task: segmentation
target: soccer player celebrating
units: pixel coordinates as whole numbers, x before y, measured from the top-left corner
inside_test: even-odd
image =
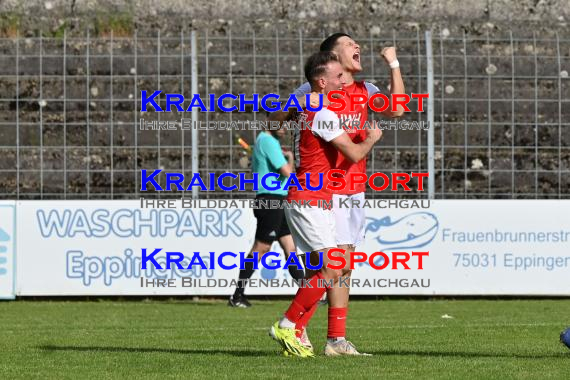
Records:
[[[350,192],[350,187],[335,193],[333,197],[336,226],[336,244],[348,253],[352,252],[364,241],[365,221],[365,211],[361,208],[339,208],[340,202],[348,198],[348,204],[352,204],[351,199],[358,200],[360,205],[364,202],[365,184],[354,184],[354,190]],[[347,34],[341,33],[335,33],[324,40],[320,47],[320,51],[330,51],[336,54],[343,68],[346,82],[343,88],[346,93],[364,95],[368,98],[380,91],[372,82],[356,81],[354,76],[362,71],[360,46]],[[348,308],[349,292],[349,287],[335,287],[328,293],[329,309],[328,338],[325,352],[329,355],[355,355],[359,352],[350,344],[346,344],[346,320]],[[364,105],[356,105],[354,112],[347,110],[340,113],[339,117],[348,127],[346,131],[354,143],[358,143],[366,137],[366,131],[349,128],[355,122],[361,126],[365,126],[368,119],[368,108]],[[405,90],[394,46],[381,50],[381,55],[390,68],[391,76],[391,83],[390,88],[391,94],[403,94]],[[335,167],[350,173],[359,173],[366,174],[366,157],[356,163],[352,162],[343,155],[339,155]],[[316,306],[299,320],[296,328],[301,336],[307,341],[305,329],[316,308]],[[303,104],[306,94],[312,92],[310,83],[306,83],[296,89],[295,93]],[[403,113],[403,108],[400,104],[394,112],[389,108],[381,114],[388,117],[400,117]],[[271,115],[272,120],[286,120],[293,117],[292,113],[276,112]],[[351,272],[348,266],[343,271],[342,276],[350,277]],[[383,101],[377,98],[374,105],[379,108],[383,106]],[[346,176],[347,182],[350,186],[350,177]],[[310,276],[314,273],[307,271],[306,276]],[[316,96],[311,96],[312,104]]]
[[[285,135],[285,128],[280,129],[263,131],[258,136],[252,153],[252,168],[254,173],[259,173],[258,182],[261,182],[261,178],[269,173],[279,173],[281,182],[280,190],[267,190],[259,183],[256,199],[275,200],[282,202],[285,198],[287,191],[282,189],[285,182],[290,175],[293,167],[293,156],[291,152],[283,153],[279,140]],[[296,249],[282,208],[274,209],[257,208],[253,210],[257,221],[255,240],[248,257],[253,257],[253,252],[258,252],[259,259],[269,251],[274,241],[278,240],[286,256],[291,252],[295,253]],[[245,283],[250,279],[254,272],[254,266],[252,262],[246,262],[244,269],[240,269],[238,285],[234,293],[229,299],[228,306],[246,308],[252,307],[245,295]],[[289,266],[289,274],[297,281],[303,280],[304,275],[303,271],[295,266]]]
[[[311,263],[322,253],[322,267],[307,280],[308,286],[300,287],[291,304],[281,319],[272,326],[270,334],[290,354],[303,357],[314,357],[313,351],[298,339],[296,326],[304,315],[315,308],[320,298],[337,284],[341,271],[328,268],[328,251],[337,246],[336,239],[335,217],[332,210],[319,207],[295,207],[284,210],[295,242],[299,249],[310,254]],[[381,138],[381,131],[377,129],[366,130],[366,137],[356,144],[341,127],[339,117],[336,113],[325,107],[318,112],[304,111],[300,118],[306,127],[295,130],[294,149],[297,160],[297,177],[302,188],[319,187],[319,174],[325,173],[334,168],[338,159],[339,152],[351,162],[359,162],[368,154],[375,142]],[[305,75],[310,84],[313,92],[326,95],[331,91],[340,89],[345,86],[344,71],[336,55],[331,52],[320,52],[310,57],[305,66]],[[306,200],[317,206],[319,200],[332,201],[332,193],[326,188],[328,184],[325,177],[320,190],[312,191],[298,191],[295,186],[290,189],[287,200]],[[308,174],[311,183],[306,184]],[[319,282],[325,279],[326,285]],[[345,340],[345,345],[352,345]],[[329,285],[332,279],[333,286]]]

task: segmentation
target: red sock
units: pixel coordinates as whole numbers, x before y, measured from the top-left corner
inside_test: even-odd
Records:
[[[299,337],[302,335],[302,331],[305,329],[317,308],[318,306],[318,302],[313,305],[310,310],[303,314],[299,320],[296,324],[295,328],[297,331],[296,335]]]
[[[310,311],[310,310],[321,298],[326,291],[326,287],[319,286],[318,280],[325,279],[319,271],[305,283],[304,286],[300,287],[291,304],[287,311],[285,313],[285,317],[292,322],[297,323],[303,315]]]
[[[337,338],[346,336],[346,320],[348,308],[337,308],[329,307],[328,312],[328,329],[327,338]]]

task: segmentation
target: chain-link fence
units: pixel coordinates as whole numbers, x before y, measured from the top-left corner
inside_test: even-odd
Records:
[[[164,112],[140,112],[140,90],[180,93],[191,99],[191,34],[188,30],[177,36],[145,35],[92,37],[87,33],[82,37],[34,38],[15,37],[0,39],[0,195],[4,199],[99,199],[136,198],[140,196],[181,197],[179,192],[140,192],[140,169],[163,169],[192,175],[192,131],[183,129],[155,131],[139,129],[141,121],[179,122],[190,117],[190,113]],[[433,83],[435,194],[435,198],[570,198],[570,79],[570,39],[560,36],[487,36],[453,35],[445,29],[433,33]],[[254,93],[287,95],[304,82],[303,61],[317,49],[325,35],[306,35],[302,33],[244,34],[237,30],[220,33],[200,29],[196,34],[198,91],[209,107],[207,94],[242,93],[249,97]],[[379,35],[371,31],[369,35],[353,36],[361,46],[363,71],[359,78],[373,82],[386,92],[389,82],[389,70],[378,54],[380,46],[396,44],[407,93],[428,93],[425,32]],[[428,171],[428,133],[424,130],[385,130],[383,141],[375,147],[368,161],[368,172]],[[239,137],[252,144],[259,130],[198,130],[198,169],[205,179],[210,172],[251,172],[248,156],[236,141]],[[267,115],[250,111],[243,113],[205,112],[198,115],[200,122],[261,121]],[[427,197],[427,193],[384,192],[370,192],[367,196],[379,198]],[[200,198],[249,197],[252,193],[218,191],[200,192]],[[427,113],[410,112],[402,120],[426,123]],[[163,95],[159,104],[166,107]]]

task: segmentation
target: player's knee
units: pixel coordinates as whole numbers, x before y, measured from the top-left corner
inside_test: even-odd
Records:
[[[284,245],[282,247],[288,258],[291,252],[297,252],[295,245]]]
[[[328,268],[323,268],[322,272],[322,276],[323,276],[325,280],[333,280],[333,283],[337,283],[339,279],[342,275],[342,271],[340,270]]]
[[[254,245],[253,251],[259,252],[259,256],[260,258],[268,252],[269,252],[271,248],[271,244],[266,243],[258,241],[256,241]]]
[[[290,252],[296,252],[296,248],[293,240],[291,236],[290,235],[286,235],[286,236],[279,238],[279,242],[284,251],[285,252],[289,253]]]

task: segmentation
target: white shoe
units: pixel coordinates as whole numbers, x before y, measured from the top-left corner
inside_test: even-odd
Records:
[[[334,356],[349,355],[372,356],[371,354],[362,353],[358,352],[354,345],[350,341],[344,340],[338,340],[334,342],[328,341],[325,347],[325,356]]]

